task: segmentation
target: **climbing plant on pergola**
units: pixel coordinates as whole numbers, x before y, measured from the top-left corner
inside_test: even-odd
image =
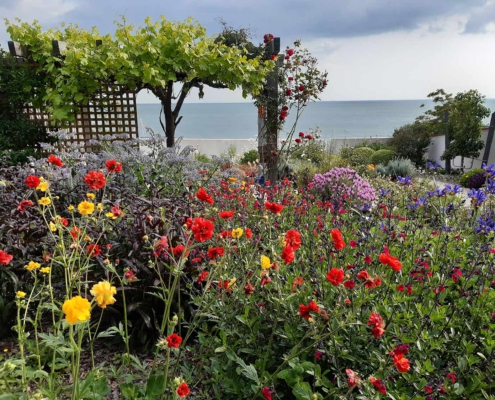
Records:
[[[243,96],[260,94],[265,78],[274,65],[272,61],[262,60],[258,57],[247,57],[247,50],[222,44],[213,37],[208,37],[205,28],[190,18],[183,22],[171,22],[162,17],[155,22],[147,18],[143,27],[136,27],[124,20],[117,22],[114,35],[101,35],[96,28],[87,31],[76,25],[70,25],[44,31],[36,21],[32,24],[23,23],[19,20],[14,24],[7,21],[7,30],[13,40],[18,42],[28,50],[28,57],[40,70],[47,73],[45,102],[55,121],[71,119],[79,106],[91,101],[101,86],[114,84],[123,85],[132,90],[148,89],[161,101],[164,122],[160,121],[167,137],[167,146],[174,146],[176,126],[181,122],[180,109],[193,88],[198,88],[200,99],[204,94],[204,85],[215,88],[242,89]],[[52,43],[55,39],[64,43],[58,56],[53,54]],[[179,90],[176,83],[180,84]]]

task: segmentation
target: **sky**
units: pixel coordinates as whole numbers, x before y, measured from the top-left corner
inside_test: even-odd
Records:
[[[122,15],[139,26],[147,15],[157,20],[161,14],[170,20],[182,21],[191,16],[205,26],[210,36],[221,32],[219,17],[235,28],[251,28],[253,42],[259,43],[266,32],[281,37],[282,49],[299,39],[318,60],[320,69],[328,71],[329,84],[320,99],[329,101],[364,100],[423,99],[432,91],[442,88],[451,94],[475,88],[489,98],[495,98],[495,52],[492,47],[495,42],[495,0],[210,0],[141,0],[137,1],[109,0],[0,0],[0,19],[7,18],[12,20],[17,17],[29,23],[36,19],[46,28],[59,26],[61,22],[76,23],[87,29],[95,25],[103,33],[113,33],[113,22]],[[234,102],[245,101],[239,91],[234,91],[206,88],[203,102]],[[137,99],[140,103],[158,102],[153,95],[142,92]],[[9,38],[3,25],[0,29],[0,45],[6,49]],[[199,102],[194,92],[188,102]]]

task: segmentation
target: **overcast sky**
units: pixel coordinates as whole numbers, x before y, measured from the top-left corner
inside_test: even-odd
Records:
[[[219,16],[235,28],[252,27],[254,43],[260,42],[265,32],[281,37],[283,48],[298,39],[318,58],[321,69],[329,71],[329,84],[321,100],[357,100],[424,99],[429,92],[441,88],[454,93],[475,88],[490,98],[495,98],[495,0],[173,0],[0,0],[0,17],[13,20],[16,16],[29,23],[35,18],[46,28],[57,26],[62,22],[74,22],[85,28],[97,26],[102,33],[114,32],[113,21],[123,15],[132,22],[140,24],[147,15],[157,20],[160,14],[171,20],[184,20],[190,15],[207,28],[208,34],[213,35],[220,31]],[[208,89],[203,102],[220,102],[243,101],[241,93],[226,90]],[[8,36],[3,27],[0,32],[0,44],[6,49]],[[142,102],[154,102],[153,96],[144,93],[138,98]],[[189,101],[198,101],[195,94]]]

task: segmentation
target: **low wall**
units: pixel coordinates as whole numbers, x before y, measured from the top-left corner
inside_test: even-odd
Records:
[[[209,156],[214,155],[219,156],[228,152],[230,148],[234,147],[236,151],[236,154],[241,155],[247,151],[258,148],[258,142],[254,139],[204,139],[199,138],[195,139],[182,139],[180,147],[191,146],[201,153]],[[325,141],[327,142],[327,147],[334,153],[338,152],[343,146],[355,146],[363,142],[373,143],[374,142],[386,142],[389,138],[336,138]]]
[[[442,155],[445,150],[445,135],[440,135],[432,137],[432,142],[428,150],[428,159],[434,161],[438,162],[442,167],[445,167],[445,161],[440,159]],[[465,167],[464,170],[469,170],[473,168],[481,168],[482,164],[482,158],[484,154],[485,148],[484,146],[480,152],[479,157],[475,159],[465,158],[464,163]],[[495,143],[493,143],[491,149],[490,154],[488,160],[488,164],[495,163]],[[451,167],[455,168],[459,168],[461,165],[461,157],[457,157],[453,160],[451,160]],[[485,126],[482,131],[481,139],[486,143],[489,128]]]

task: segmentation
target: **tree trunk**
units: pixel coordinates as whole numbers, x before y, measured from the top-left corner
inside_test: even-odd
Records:
[[[166,138],[166,143],[169,148],[174,146],[175,142],[175,119],[172,115],[167,117],[167,113],[165,112],[166,108],[166,103],[165,105],[162,101],[162,109],[164,113],[165,119],[165,126],[162,125]]]

